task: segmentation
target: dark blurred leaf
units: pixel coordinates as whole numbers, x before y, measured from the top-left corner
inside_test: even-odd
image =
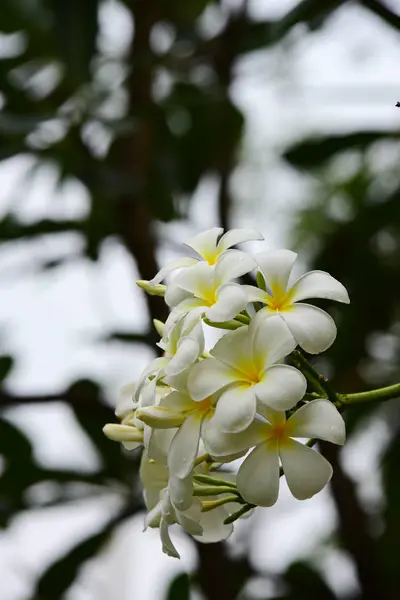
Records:
[[[341,152],[354,149],[364,149],[373,143],[381,140],[390,139],[398,140],[400,135],[394,131],[365,131],[362,132],[311,139],[297,143],[284,153],[285,159],[291,164],[299,168],[313,168],[321,166],[324,162]]]
[[[0,419],[0,453],[7,458],[10,462],[26,463],[30,462],[32,457],[32,445],[28,439],[17,427],[7,420]]]
[[[93,557],[98,553],[109,538],[111,532],[108,524],[102,531],[86,539],[77,545],[64,556],[58,560],[54,562],[40,578],[38,582],[35,594],[35,600],[60,600],[74,581],[79,571],[85,562]]]
[[[174,578],[171,583],[169,589],[167,593],[166,600],[190,600],[190,579],[186,573],[181,573]]]
[[[325,0],[322,2],[319,0],[302,0],[277,23],[275,29],[275,40],[277,41],[293,27],[299,23],[306,23],[312,29],[316,29],[322,26],[330,15],[338,8],[348,0]]]
[[[11,371],[12,367],[13,367],[14,361],[13,357],[6,355],[2,355],[4,356],[0,356],[0,384],[8,376]]]
[[[88,81],[91,76],[90,66],[95,53],[98,28],[98,16],[99,0],[86,0],[82,2],[78,0],[70,0],[66,2],[62,0],[51,0],[58,42],[60,46],[61,54],[65,64],[67,76],[71,81],[73,85],[79,85]]]
[[[360,3],[382,19],[384,21],[393,27],[397,30],[400,30],[400,16],[391,11],[387,5],[383,3],[378,0],[360,0]]]
[[[61,233],[73,231],[82,231],[84,226],[84,222],[73,220],[67,221],[43,220],[28,224],[23,224],[18,221],[16,217],[10,215],[3,218],[0,222],[0,243],[25,238],[30,238],[44,235],[46,234]]]
[[[108,335],[106,339],[109,341],[117,341],[131,344],[134,343],[140,343],[150,345],[152,348],[154,345],[154,336],[146,333],[142,334],[143,333],[129,332],[115,332]]]
[[[382,459],[382,481],[386,499],[386,504],[384,512],[384,531],[380,540],[380,549],[384,556],[383,563],[388,575],[396,581],[398,574],[398,542],[400,538],[400,480],[399,476],[400,454],[400,411],[393,406],[392,415],[392,427],[394,424],[394,435]]]
[[[290,586],[293,594],[293,600],[337,600],[337,598],[324,581],[319,573],[312,567],[310,565],[303,562],[298,562],[292,564],[285,573],[284,578],[285,582]]]

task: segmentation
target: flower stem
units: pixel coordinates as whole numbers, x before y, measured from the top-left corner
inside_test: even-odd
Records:
[[[234,320],[238,321],[241,323],[246,325],[250,323],[250,319],[248,316],[238,313],[240,314],[237,314]]]
[[[213,486],[217,486],[228,487],[232,489],[232,490],[236,490],[236,484],[230,482],[225,480],[212,477],[208,475],[198,474],[193,474],[193,478],[196,483],[200,483]]]
[[[202,503],[202,507],[201,511],[204,512],[208,512],[218,507],[231,502],[241,503],[241,499],[237,496],[235,495],[231,495],[217,500],[207,501],[203,501]]]
[[[195,486],[193,492],[193,496],[210,496],[228,493],[233,493],[240,494],[232,488],[228,486]]]
[[[244,325],[245,324],[235,320],[231,320],[223,322],[216,322],[210,321],[207,317],[203,317],[203,319],[204,323],[212,327],[220,329],[233,330],[235,330]]]
[[[242,506],[239,510],[232,514],[224,520],[224,524],[228,524],[232,523],[251,510],[255,508],[255,505],[247,503]]]
[[[331,402],[336,403],[338,400],[338,396],[334,389],[331,386],[327,378],[318,372],[299,350],[294,350],[293,355],[294,359],[298,364],[309,382],[317,393],[322,394],[323,397],[327,397]]]
[[[400,384],[395,384],[393,385],[364,392],[349,394],[337,394],[337,400],[336,407],[346,407],[365,403],[378,401],[386,401],[395,398],[400,397]]]
[[[207,453],[206,453],[202,455],[198,456],[194,463],[194,466],[197,466],[206,461],[209,461],[210,459],[210,455]]]

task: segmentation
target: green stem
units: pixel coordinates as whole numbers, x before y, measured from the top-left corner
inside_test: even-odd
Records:
[[[195,460],[194,465],[195,466],[197,466],[206,461],[208,461],[210,460],[210,456],[207,452],[206,454],[201,455]]]
[[[201,511],[204,512],[208,512],[218,507],[231,502],[240,503],[241,503],[241,501],[239,497],[235,495],[231,495],[233,496],[227,496],[227,497],[216,500],[210,501],[203,501]]]
[[[250,323],[250,319],[248,316],[238,313],[240,314],[237,314],[234,320],[238,321],[243,324],[247,325]]]
[[[336,393],[325,376],[319,373],[300,351],[296,350],[293,353],[294,358],[298,363],[300,367],[307,379],[314,388],[315,392],[320,393],[334,403],[338,402],[338,397]]]
[[[236,320],[231,320],[219,323],[211,321],[207,318],[203,316],[203,321],[208,325],[215,328],[222,329],[231,330],[235,330],[244,325],[244,324]]]
[[[230,482],[223,479],[219,479],[208,475],[198,474],[194,474],[193,477],[194,481],[200,483],[213,486],[217,486],[228,487],[236,491],[236,484]]]
[[[377,401],[386,401],[395,398],[400,397],[400,384],[395,384],[393,385],[364,392],[349,394],[337,394],[337,399],[336,406],[340,407],[344,407]]]
[[[232,523],[248,512],[256,507],[255,505],[247,503],[234,513],[233,513],[224,520],[224,524],[228,524]]]
[[[228,493],[232,494],[235,490],[228,486],[195,486],[193,492],[193,496],[210,496]],[[235,492],[238,494],[240,492]]]

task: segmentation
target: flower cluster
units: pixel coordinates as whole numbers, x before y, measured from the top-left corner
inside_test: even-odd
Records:
[[[155,320],[163,356],[154,360],[145,370],[136,384],[123,389],[116,413],[121,423],[105,425],[104,432],[109,438],[123,443],[128,450],[144,446],[140,472],[147,509],[146,526],[159,527],[164,553],[179,557],[169,535],[169,526],[176,523],[201,542],[221,541],[230,535],[233,521],[257,506],[271,507],[278,499],[280,475],[284,475],[291,493],[299,500],[310,498],[324,487],[331,478],[332,468],[328,461],[311,447],[317,439],[343,445],[345,438],[344,422],[331,398],[307,393],[307,380],[297,362],[289,359],[296,354],[303,356],[297,346],[309,353],[316,354],[326,350],[336,338],[336,324],[325,311],[302,301],[309,298],[328,299],[348,303],[348,294],[342,284],[324,271],[311,271],[290,284],[291,272],[297,255],[287,249],[252,255],[231,247],[239,243],[264,239],[256,230],[235,229],[224,234],[221,228],[214,228],[195,237],[188,245],[193,255],[174,262],[162,270],[149,282],[139,281],[138,285],[151,294],[163,295],[171,311],[165,324]],[[211,327],[219,329],[220,335],[214,347],[206,349],[207,330]],[[241,285],[237,279],[254,271],[256,285]],[[237,473],[227,470],[225,465],[238,458],[242,459]],[[168,276],[168,285],[161,284]]]

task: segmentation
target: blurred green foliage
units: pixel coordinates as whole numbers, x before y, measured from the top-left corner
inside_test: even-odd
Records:
[[[0,57],[0,161],[24,154],[35,158],[27,179],[48,163],[57,169],[59,187],[70,178],[80,181],[89,192],[89,211],[79,219],[25,221],[12,205],[0,220],[0,243],[9,245],[73,231],[84,241],[82,254],[95,262],[106,239],[117,238],[135,260],[142,279],[150,279],[157,270],[155,221],[185,218],[192,193],[207,174],[212,174],[220,181],[219,216],[222,226],[229,226],[231,200],[227,186],[244,133],[244,118],[229,95],[236,60],[247,53],[272,48],[301,23],[304,36],[323,27],[345,0],[303,0],[279,20],[254,21],[249,17],[246,0],[228,15],[217,0],[169,1],[120,0],[128,26],[136,31],[127,46],[107,53],[100,43],[99,12],[106,4],[97,0],[2,0],[0,31],[12,50]],[[315,176],[315,196],[300,213],[294,233],[295,246],[307,252],[314,267],[329,271],[347,285],[353,303],[344,310],[331,308],[340,325],[338,339],[323,363],[339,390],[352,391],[399,380],[400,180],[397,169],[376,168],[374,157],[380,144],[394,143],[398,153],[399,131],[359,131],[304,140],[285,150],[284,158],[295,168]],[[105,493],[111,488],[121,490],[122,508],[101,530],[74,547],[43,572],[31,597],[37,600],[58,600],[70,588],[83,564],[100,552],[118,525],[143,507],[136,485],[138,456],[125,453],[104,438],[100,428],[114,417],[97,382],[77,381],[54,396],[16,396],[5,386],[14,361],[11,356],[1,356],[0,380],[5,382],[0,392],[0,452],[5,464],[0,477],[0,525],[5,528],[18,513],[41,506],[29,492],[37,483],[52,482],[59,490],[51,505],[61,505],[77,498],[70,485],[80,482],[82,498]],[[349,431],[355,433],[370,419],[384,419],[391,433],[382,460],[383,508],[373,516],[360,501],[336,454],[328,456],[336,467],[332,490],[339,517],[337,536],[328,543],[337,543],[353,561],[359,581],[358,600],[394,600],[399,597],[400,478],[399,409],[395,403],[348,414]],[[70,406],[77,422],[98,451],[100,465],[95,474],[44,468],[36,464],[31,442],[8,417],[10,407],[57,401]],[[259,575],[244,558],[230,558],[221,544],[206,552],[199,549],[199,571],[189,579],[184,573],[175,577],[165,597],[169,600],[187,600],[193,582],[208,600],[250,599],[243,582]],[[332,600],[336,597],[318,572],[308,563],[295,563],[278,576],[279,600]],[[358,3],[399,33],[400,18],[380,0],[362,0]],[[212,7],[223,16],[217,33],[206,36],[198,22],[204,12]],[[135,344],[153,344],[154,332],[114,332],[108,337]],[[396,341],[384,367],[379,352],[383,332]],[[165,318],[165,308],[157,297],[146,298],[149,316]],[[336,161],[353,158],[358,166],[344,178]],[[65,262],[44,258],[42,269],[62,268]],[[157,44],[157,27],[168,43]],[[371,354],[371,338],[377,350]]]

